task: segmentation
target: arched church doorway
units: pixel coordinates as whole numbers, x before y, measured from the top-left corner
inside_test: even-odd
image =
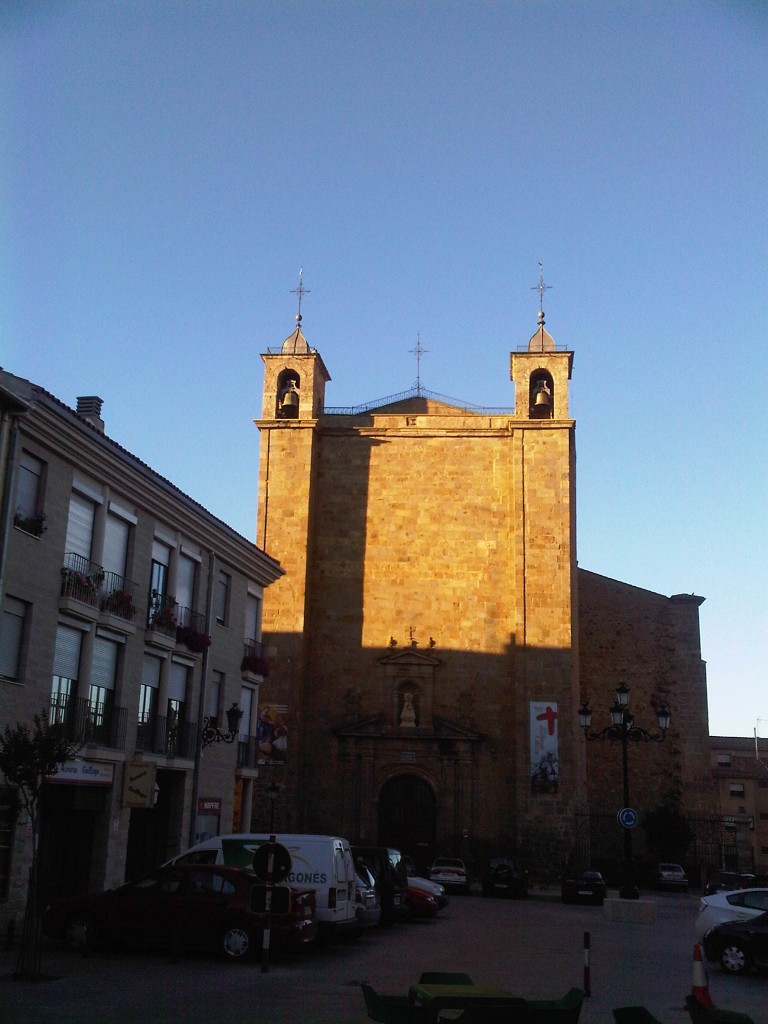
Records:
[[[379,796],[379,817],[378,826],[379,842],[384,845],[392,846],[411,856],[420,870],[430,865],[435,855],[436,825],[436,803],[433,790],[425,781],[415,775],[403,774],[392,779],[383,786]]]

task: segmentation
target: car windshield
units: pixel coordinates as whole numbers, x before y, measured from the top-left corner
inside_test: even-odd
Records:
[[[457,868],[462,870],[464,869],[464,865],[463,861],[456,859],[449,859],[445,858],[443,859],[436,859],[434,866],[437,868]]]

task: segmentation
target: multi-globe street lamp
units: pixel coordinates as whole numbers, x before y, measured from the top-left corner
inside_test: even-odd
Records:
[[[620,897],[626,899],[638,899],[639,891],[636,883],[633,856],[632,830],[637,821],[637,816],[630,804],[628,762],[629,743],[650,742],[663,742],[672,717],[665,702],[652,699],[651,704],[658,716],[659,734],[652,734],[635,724],[634,716],[629,708],[629,688],[622,682],[617,688],[614,704],[609,710],[611,724],[596,732],[591,731],[592,713],[587,699],[579,710],[579,721],[587,740],[606,740],[620,742],[622,750],[623,789],[623,807],[619,813],[619,820],[623,827],[623,883],[619,891]]]

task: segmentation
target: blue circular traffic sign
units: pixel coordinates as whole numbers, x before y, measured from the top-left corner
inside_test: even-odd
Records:
[[[622,827],[630,829],[636,827],[638,823],[638,814],[634,809],[627,807],[620,810],[617,815],[618,820]]]

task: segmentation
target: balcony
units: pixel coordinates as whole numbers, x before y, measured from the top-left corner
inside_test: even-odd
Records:
[[[268,665],[264,653],[263,644],[255,640],[246,640],[244,643],[244,649],[243,658],[241,664],[241,671],[244,678],[258,677],[260,678],[252,681],[258,681],[268,675]]]
[[[70,552],[65,554],[64,565],[61,570],[61,596],[63,608],[88,619],[95,619],[98,614],[99,600],[106,573],[102,567],[79,555]]]
[[[86,745],[96,745],[115,750],[125,750],[127,709],[107,703],[91,703],[88,699],[54,695],[51,700],[50,709],[50,723],[63,725],[66,739]]]
[[[105,572],[100,595],[99,605],[100,609],[105,615],[114,617],[128,623],[134,623],[137,617],[136,595],[137,589],[136,583],[111,572]]]
[[[195,755],[196,745],[199,740],[197,723],[182,721],[181,722],[160,716],[145,718],[140,716],[137,731],[136,750],[143,752],[170,757],[193,759]]]
[[[211,645],[211,638],[205,631],[205,620],[203,615],[195,612],[190,608],[176,605],[175,612],[177,622],[176,633],[177,642],[184,644],[192,654],[202,654]]]

